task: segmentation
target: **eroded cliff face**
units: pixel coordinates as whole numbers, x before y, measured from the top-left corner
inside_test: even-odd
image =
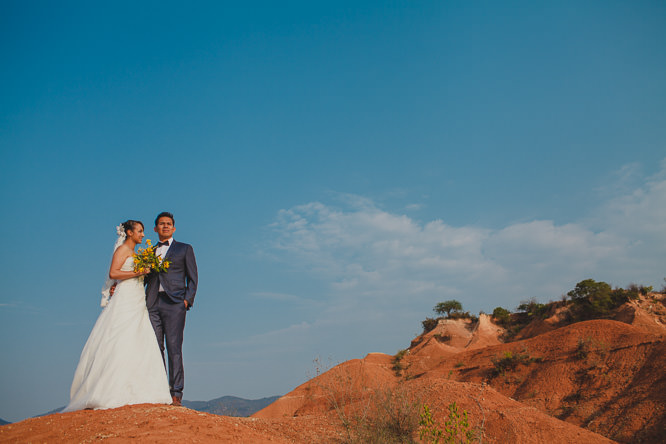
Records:
[[[395,357],[373,353],[364,359],[348,361],[309,381],[255,416],[270,417],[324,414],[335,409],[334,402],[356,406],[379,390],[390,389],[408,390],[422,401],[439,407],[438,415],[445,415],[446,399],[467,406],[470,416],[483,423],[488,441],[510,439],[501,423],[510,424],[511,441],[534,442],[533,438],[558,428],[558,434],[543,442],[581,442],[583,432],[596,432],[585,440],[602,439],[600,435],[622,442],[663,442],[666,438],[666,379],[665,310],[664,295],[653,293],[623,305],[610,315],[615,319],[596,320],[567,324],[566,310],[559,310],[549,318],[536,321],[524,329],[523,338],[507,343],[502,342],[505,331],[487,315],[481,315],[477,324],[467,319],[440,320],[436,328],[415,338],[396,366]],[[526,418],[527,412],[540,414],[530,418],[530,427],[522,429],[520,425]],[[489,415],[488,409],[494,409],[499,416]]]

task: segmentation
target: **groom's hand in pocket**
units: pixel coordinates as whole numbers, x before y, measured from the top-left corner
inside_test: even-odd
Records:
[[[115,292],[116,286],[118,284],[114,283],[110,288],[109,291],[110,296],[113,296],[114,292]]]

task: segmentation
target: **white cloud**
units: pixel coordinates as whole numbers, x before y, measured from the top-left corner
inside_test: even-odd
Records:
[[[600,204],[594,213],[560,226],[547,219],[509,225],[500,229],[472,227],[453,227],[440,220],[421,223],[403,214],[392,213],[382,209],[363,196],[344,195],[341,208],[314,202],[280,211],[273,227],[277,235],[273,247],[295,266],[319,277],[328,288],[330,305],[343,304],[356,308],[382,305],[399,307],[420,298],[431,302],[449,297],[460,298],[466,307],[475,310],[491,310],[500,303],[512,309],[518,301],[531,297],[556,299],[579,281],[589,277],[619,285],[635,282],[654,285],[660,282],[663,274],[663,255],[666,245],[666,162],[658,174],[648,178],[639,186]],[[620,174],[636,176],[636,165],[629,165]]]
[[[665,228],[666,220],[666,159],[659,173],[647,179],[644,184],[627,193],[610,200],[601,210],[600,216],[608,224],[608,228],[630,238],[643,238],[647,236],[654,236],[661,241],[661,246],[666,239],[666,232]]]
[[[556,300],[583,279],[591,278],[622,286],[632,282],[659,287],[665,274],[663,257],[666,245],[666,162],[660,173],[636,183],[636,166],[626,168],[623,175],[633,177],[634,187],[621,186],[589,213],[561,225],[549,220],[536,220],[499,227],[453,226],[442,220],[419,221],[407,215],[405,209],[390,212],[364,196],[338,195],[334,203],[312,202],[281,210],[271,226],[273,237],[266,256],[279,260],[290,268],[290,272],[307,277],[305,287],[299,288],[298,280],[291,280],[288,294],[267,291],[253,294],[257,298],[276,300],[298,308],[300,319],[291,317],[285,328],[214,346],[226,359],[251,360],[262,354],[278,361],[287,358],[291,364],[276,370],[288,380],[295,377],[292,365],[302,369],[316,356],[331,357],[337,361],[360,357],[372,351],[394,353],[420,332],[420,323],[426,316],[433,316],[432,307],[439,301],[456,298],[470,312],[491,311],[497,306],[513,309],[523,300],[535,297],[541,301]],[[317,293],[316,303],[295,295]]]

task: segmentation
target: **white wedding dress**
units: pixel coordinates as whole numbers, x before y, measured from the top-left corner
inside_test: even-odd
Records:
[[[114,408],[129,404],[150,403],[171,404],[172,400],[170,393],[166,372],[155,334],[151,324],[145,302],[145,294],[142,277],[119,281],[113,296],[98,318],[84,347],[74,377],[70,394],[70,402],[63,412],[85,409],[101,409]],[[133,261],[131,255],[122,266],[122,271],[132,271]]]

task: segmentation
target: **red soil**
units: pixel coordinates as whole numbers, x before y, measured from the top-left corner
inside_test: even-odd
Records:
[[[341,442],[346,433],[341,420],[370,414],[389,402],[402,402],[402,406],[429,405],[438,424],[443,424],[447,416],[447,406],[454,402],[468,412],[471,426],[484,443],[586,443],[625,442],[666,443],[666,309],[663,295],[652,294],[618,308],[614,320],[595,320],[562,326],[562,313],[535,323],[522,332],[522,339],[507,343],[501,341],[503,330],[482,314],[476,327],[466,320],[442,321],[434,330],[415,339],[397,367],[393,357],[380,353],[343,363],[303,384],[250,418],[223,417],[171,406],[141,405],[98,411],[81,411],[36,418],[0,427],[0,442],[89,442],[98,440],[156,442],[160,441],[274,443]],[[514,360],[515,367],[499,371],[499,363]]]
[[[479,428],[480,415],[484,411],[483,434],[486,442],[581,442],[584,433],[593,432],[585,441],[603,440],[600,435],[622,442],[666,442],[666,343],[666,309],[663,295],[653,294],[625,304],[615,314],[616,320],[596,320],[577,323],[558,328],[564,317],[561,312],[548,319],[535,322],[521,333],[528,338],[504,344],[500,339],[504,331],[483,314],[474,329],[468,320],[442,320],[435,329],[416,338],[401,361],[400,378],[393,368],[393,357],[370,354],[366,359],[349,361],[309,381],[254,416],[263,418],[321,414],[327,411],[338,410],[340,405],[356,405],[364,399],[370,399],[377,390],[402,388],[418,396],[420,402],[426,402],[443,420],[448,404],[455,401],[468,411]],[[498,372],[498,365],[510,355],[516,360],[515,368]],[[485,393],[483,397],[470,395],[476,391]]]
[[[282,444],[300,442],[318,442],[336,437],[338,433],[323,418],[285,418],[278,420],[251,418],[240,418],[220,416],[199,412],[180,407],[144,404],[105,410],[87,410],[30,419],[0,427],[0,442],[16,443],[31,442],[60,442],[77,443],[101,441],[112,443],[124,443],[130,441],[153,443],[178,441],[196,443],[231,443]]]

